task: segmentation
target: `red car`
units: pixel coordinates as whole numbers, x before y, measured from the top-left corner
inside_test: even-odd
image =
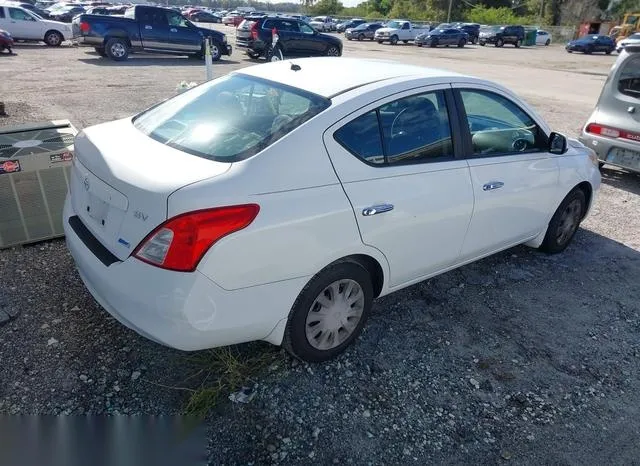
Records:
[[[4,51],[6,49],[11,55],[12,51],[12,48],[14,44],[13,38],[11,36],[7,31],[0,29],[0,52]]]

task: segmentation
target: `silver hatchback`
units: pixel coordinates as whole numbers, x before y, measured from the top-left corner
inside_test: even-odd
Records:
[[[586,146],[592,148],[596,153],[601,165],[609,164],[640,173],[640,45],[631,45],[624,48],[610,72],[595,108],[583,129],[580,139]]]

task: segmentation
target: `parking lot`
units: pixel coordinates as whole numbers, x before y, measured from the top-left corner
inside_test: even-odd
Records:
[[[225,392],[208,418],[211,463],[362,464],[438,463],[597,464],[634,463],[639,457],[640,416],[640,208],[640,176],[604,166],[602,188],[591,214],[566,252],[552,257],[521,246],[380,299],[359,342],[334,362],[306,367],[276,349],[268,366],[248,375],[246,385],[257,384],[255,398],[248,404],[232,404]],[[0,311],[15,317],[0,327],[0,413],[47,414],[69,413],[173,414],[183,412],[190,395],[202,383],[202,361],[209,353],[189,355],[154,344],[120,325],[96,304],[80,281],[62,239],[0,252]],[[139,54],[120,64],[100,57],[91,49],[66,46],[55,48],[19,43],[13,56],[0,56],[0,98],[10,116],[0,119],[0,125],[68,118],[79,128],[128,116],[174,94],[179,81],[201,82],[206,74],[201,60]],[[567,54],[562,46],[503,48],[473,46],[435,49],[344,40],[344,56],[392,60],[446,69],[493,80],[507,86],[531,103],[554,129],[575,138],[593,108],[615,56]],[[237,49],[213,66],[216,77],[255,63]],[[243,358],[273,350],[267,343],[240,347]],[[232,28],[216,25],[234,45]]]

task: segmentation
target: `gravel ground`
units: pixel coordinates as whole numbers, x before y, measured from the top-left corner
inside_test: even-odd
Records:
[[[526,464],[632,464],[639,458],[640,402],[640,176],[604,168],[602,189],[592,213],[565,254],[550,257],[524,247],[515,248],[378,300],[365,331],[355,346],[333,363],[307,366],[276,352],[273,365],[254,374],[255,398],[248,404],[230,403],[226,394],[208,419],[211,464],[300,464],[511,463]],[[56,414],[69,413],[173,414],[182,412],[191,389],[199,386],[198,367],[187,354],[161,347],[124,328],[100,309],[81,284],[62,240],[0,251],[0,310],[13,318],[0,328],[0,413]],[[0,89],[11,117],[0,120],[0,126],[42,119],[69,118],[79,127],[125,116],[172,94],[178,81],[202,79],[203,69],[193,60],[138,55],[118,66],[71,46],[53,50],[35,46],[17,46],[17,56],[0,58]],[[522,50],[479,48],[426,50],[346,42],[344,55],[377,56],[447,68],[499,80],[527,98],[554,127],[574,135],[590,112],[614,57],[568,55],[559,47]],[[251,64],[236,51],[230,59],[215,65],[216,75]],[[243,353],[274,351],[267,344],[242,345]]]

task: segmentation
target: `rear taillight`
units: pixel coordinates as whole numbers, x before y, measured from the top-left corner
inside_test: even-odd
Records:
[[[89,23],[82,21],[84,22],[80,22],[79,27],[81,32],[85,33],[89,32],[90,28],[90,27]]]
[[[258,24],[257,22],[253,22],[253,23],[251,26],[251,39],[253,40],[257,40],[258,38]]]
[[[615,138],[620,138],[640,142],[640,133],[636,133],[614,128],[595,123],[589,123],[585,129],[586,133],[594,134],[606,137]]]
[[[197,211],[179,215],[168,220],[153,231],[139,244],[132,255],[137,258],[152,265],[165,269],[186,272],[194,271],[204,255],[212,245],[225,236],[246,228],[256,217],[259,211],[259,206],[255,204],[242,205],[223,207]]]

